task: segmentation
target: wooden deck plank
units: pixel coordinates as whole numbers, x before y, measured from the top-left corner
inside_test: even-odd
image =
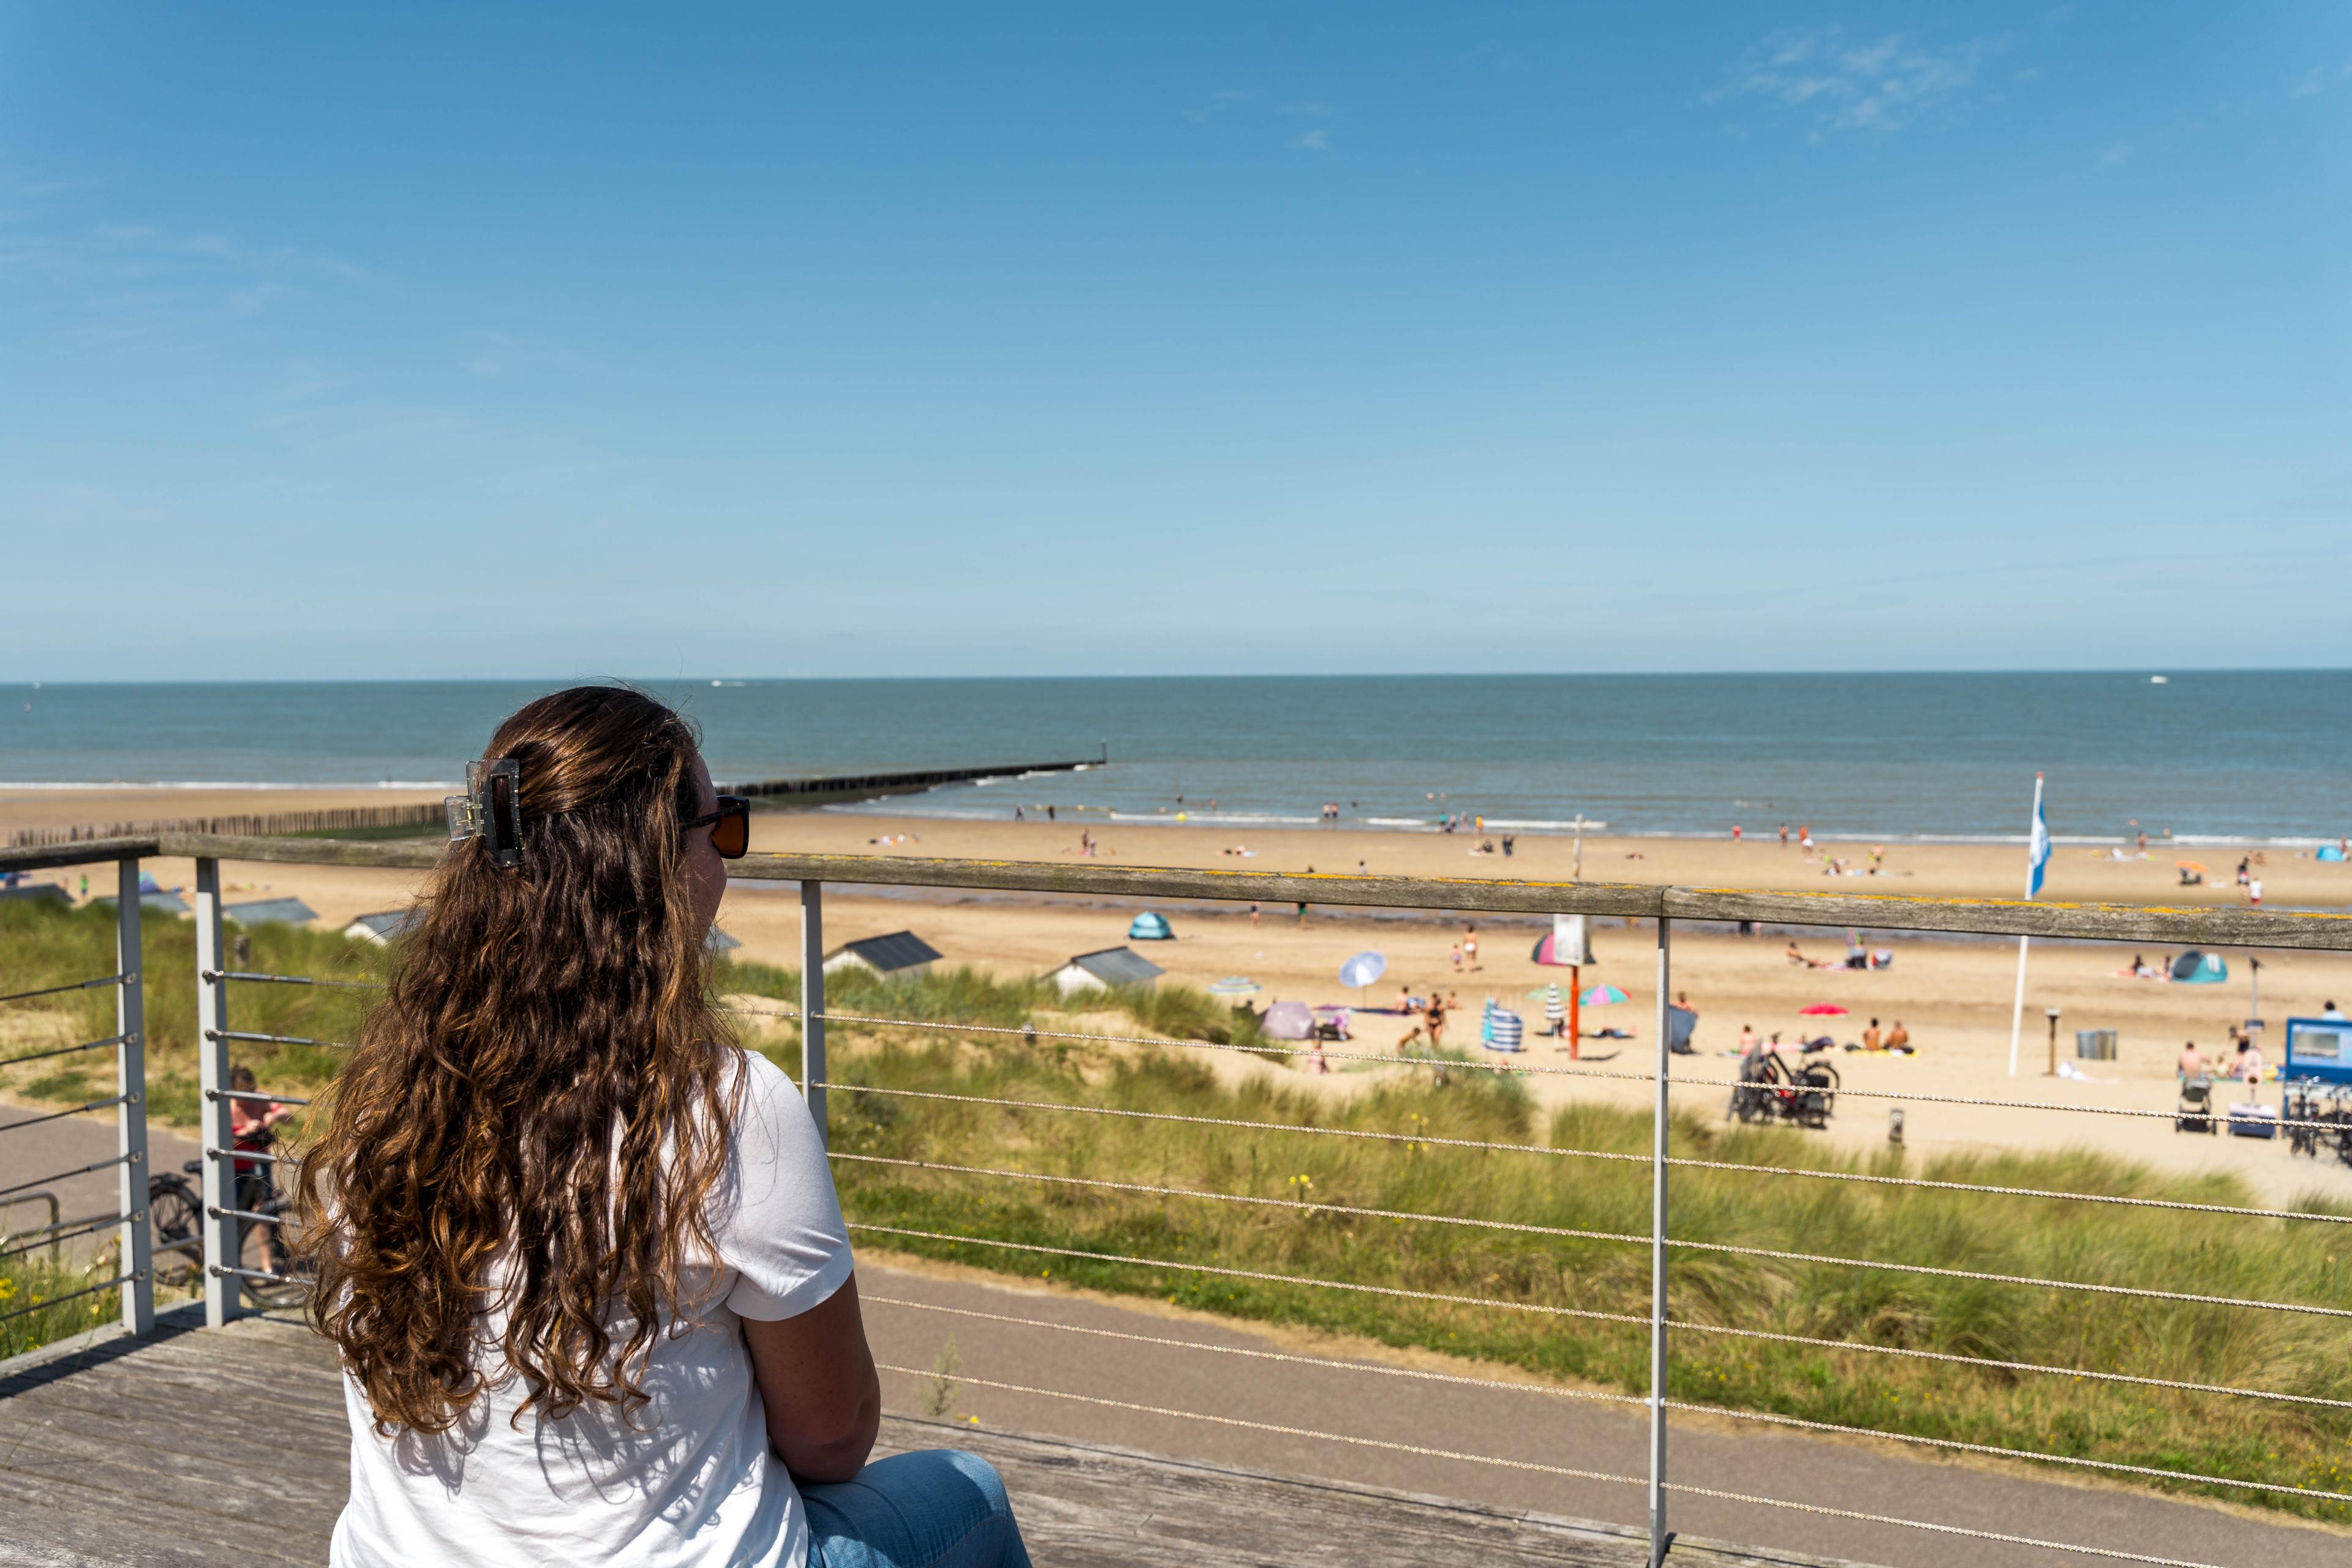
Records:
[[[0,1368],[0,1568],[184,1568],[231,1561],[266,1564],[320,1562],[347,1491],[347,1447],[339,1377],[327,1347],[299,1322],[251,1319],[217,1331],[191,1330],[181,1313],[155,1342],[102,1341]],[[1204,1560],[1328,1568],[1375,1559],[1404,1568],[1447,1568],[1466,1559],[1502,1568],[1636,1568],[1646,1560],[1646,1539],[1626,1529],[1327,1481],[1291,1479],[1120,1448],[888,1416],[881,1451],[954,1445],[983,1455],[1003,1473],[1037,1561],[1061,1568],[1190,1568]],[[1820,1568],[1827,1559],[1743,1552],[1685,1541],[1675,1556],[1717,1568]],[[232,1412],[237,1431],[225,1439],[216,1417]]]

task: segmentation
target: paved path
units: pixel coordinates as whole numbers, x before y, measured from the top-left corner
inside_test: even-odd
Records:
[[[1646,1415],[1535,1391],[1469,1389],[1340,1368],[1263,1361],[1013,1324],[958,1313],[995,1314],[1209,1345],[1296,1352],[1301,1342],[1192,1315],[1175,1316],[962,1271],[901,1271],[871,1258],[859,1268],[870,1337],[882,1362],[919,1369],[930,1367],[951,1331],[967,1377],[1118,1398],[1134,1404],[1618,1475],[1646,1475]],[[2352,1537],[2190,1503],[1885,1452],[1885,1447],[1716,1425],[1672,1429],[1668,1472],[1687,1484],[2237,1568],[2340,1568],[2352,1559]],[[969,1384],[959,1392],[953,1415],[980,1416],[982,1426],[1108,1443],[1294,1476],[1339,1480],[1629,1525],[1646,1520],[1643,1489],[1011,1393]],[[1987,1568],[2042,1568],[2095,1558],[1705,1499],[1675,1498],[1670,1522],[1692,1535],[1909,1568],[1964,1563]],[[886,1405],[896,1410],[922,1410],[927,1378],[885,1374]]]
[[[48,1110],[0,1103],[0,1189],[38,1179],[41,1190],[56,1193],[63,1218],[108,1215],[118,1213],[118,1168],[48,1180],[58,1173],[74,1171],[115,1154],[117,1130],[110,1113],[87,1113],[9,1131],[15,1123],[50,1113]],[[195,1140],[150,1127],[150,1170],[176,1172],[184,1161],[199,1158],[202,1147]],[[47,1223],[45,1204],[20,1204],[0,1212],[0,1226],[19,1231]],[[110,1231],[66,1242],[68,1256],[84,1257],[114,1236]]]

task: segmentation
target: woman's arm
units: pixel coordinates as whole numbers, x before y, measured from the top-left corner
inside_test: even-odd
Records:
[[[864,1466],[877,1435],[880,1412],[878,1375],[863,1329],[854,1274],[826,1300],[805,1312],[783,1320],[743,1320],[743,1330],[765,1409],[766,1426],[774,1448],[794,1479],[818,1484],[849,1481]]]

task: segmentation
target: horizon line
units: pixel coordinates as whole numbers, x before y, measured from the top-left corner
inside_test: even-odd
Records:
[[[104,679],[0,679],[0,690],[68,688],[399,685],[484,686],[565,682],[577,683],[737,685],[1026,681],[1289,680],[1630,679],[1761,679],[1796,678],[1881,679],[2011,676],[2116,676],[2148,681],[2150,677],[2352,674],[2352,665],[2340,666],[2101,667],[2022,667],[1875,669],[1604,670],[1296,671],[1008,674],[769,675],[702,672],[662,676],[567,673],[486,676],[362,676],[267,678],[136,678]]]

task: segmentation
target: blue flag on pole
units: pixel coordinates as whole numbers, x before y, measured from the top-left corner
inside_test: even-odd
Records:
[[[2037,898],[2042,889],[2053,846],[2043,813],[2042,776],[2037,774],[2033,816],[2030,835],[2028,898]]]

